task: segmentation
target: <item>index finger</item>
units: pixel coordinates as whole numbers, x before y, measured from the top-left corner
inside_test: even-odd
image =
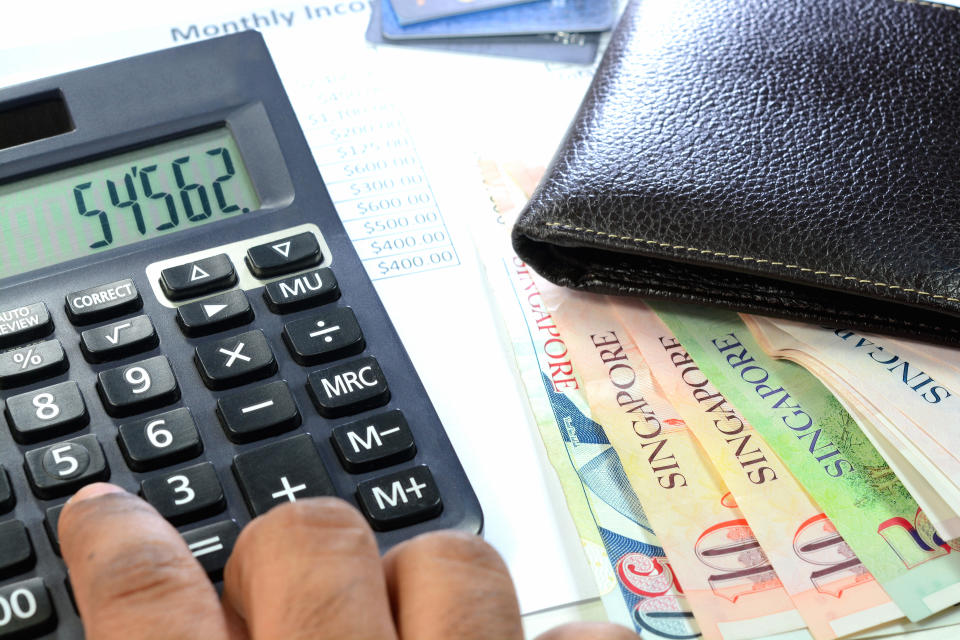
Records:
[[[68,569],[77,605],[89,640],[191,639],[228,640],[227,626],[216,592],[200,565],[193,557],[181,535],[147,503],[115,486],[107,484],[93,484],[82,489],[66,504],[59,521],[59,535],[63,557]]]

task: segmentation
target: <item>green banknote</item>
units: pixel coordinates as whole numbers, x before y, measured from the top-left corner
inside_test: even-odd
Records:
[[[796,364],[772,359],[764,353],[736,313],[663,302],[649,303],[724,397],[733,403],[773,448],[831,520],[859,558],[911,620],[917,621],[960,602],[960,541],[944,541],[936,533],[917,504],[838,400],[814,377]],[[703,402],[717,401],[705,396]]]

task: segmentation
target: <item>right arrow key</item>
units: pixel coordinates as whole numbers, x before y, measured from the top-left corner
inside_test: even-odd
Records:
[[[247,252],[246,261],[250,270],[256,277],[261,279],[289,273],[310,267],[320,263],[323,255],[316,237],[311,232],[305,232],[279,239],[252,247]]]
[[[245,293],[240,290],[232,290],[215,296],[180,306],[177,312],[177,323],[188,337],[197,337],[207,335],[246,324],[253,320],[254,314]]]

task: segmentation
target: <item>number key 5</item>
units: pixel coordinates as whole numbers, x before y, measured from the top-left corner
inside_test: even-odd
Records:
[[[83,486],[92,482],[109,479],[109,471],[101,446],[94,435],[86,435],[27,452],[25,456],[25,467],[32,490],[40,499],[51,499],[73,493]]]

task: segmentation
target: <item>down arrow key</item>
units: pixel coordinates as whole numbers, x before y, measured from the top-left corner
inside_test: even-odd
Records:
[[[207,335],[247,324],[253,320],[254,314],[245,293],[241,290],[233,290],[199,301],[183,305],[177,310],[177,321],[183,332],[190,337],[197,337]]]
[[[311,231],[282,238],[252,247],[247,251],[246,262],[251,272],[258,278],[262,279],[285,274],[315,266],[321,261],[323,256],[316,236]]]

